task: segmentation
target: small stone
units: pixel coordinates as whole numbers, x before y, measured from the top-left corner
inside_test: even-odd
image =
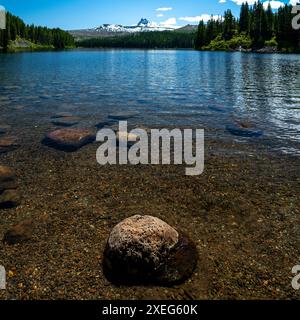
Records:
[[[198,257],[196,248],[192,241],[186,236],[183,233],[179,232],[163,221],[155,217],[137,215],[124,220],[113,229],[109,237],[104,253],[103,265],[104,273],[108,280],[115,283],[124,284],[154,284],[171,285],[182,282],[191,276],[196,266]]]
[[[79,123],[81,118],[77,117],[67,116],[69,117],[63,117],[57,118],[53,120],[52,119],[52,124],[56,125],[57,126],[61,126],[68,127],[73,126]]]
[[[116,138],[117,136],[117,140],[119,143],[121,139],[127,139],[127,144],[129,147],[133,145],[139,140],[139,136],[131,133],[123,132],[117,132]]]
[[[2,124],[0,124],[0,134],[4,134],[12,128],[8,125]]]
[[[87,129],[71,128],[63,129],[57,130],[47,134],[45,138],[42,142],[44,144],[62,151],[71,152],[75,151],[88,144],[95,140],[95,134],[91,130]]]
[[[8,244],[11,245],[24,242],[30,240],[32,236],[34,225],[33,221],[32,219],[28,219],[14,226],[5,233],[3,240],[3,242]]]
[[[4,181],[11,180],[15,179],[15,174],[14,170],[8,167],[4,166],[0,166],[0,182]]]
[[[249,137],[249,138],[253,137],[253,138],[262,136],[264,133],[262,130],[258,129],[255,125],[250,122],[246,120],[235,120],[234,123],[226,126],[226,130],[233,135],[243,137]]]
[[[73,117],[73,115],[71,113],[67,112],[58,112],[60,113],[56,113],[53,117],[52,115],[52,119],[55,119],[67,117]]]
[[[4,153],[12,151],[16,149],[20,146],[15,137],[7,137],[0,139],[0,153]]]
[[[128,111],[130,112],[119,112],[113,113],[108,116],[109,119],[117,120],[120,121],[129,119],[134,117],[138,115],[140,113],[136,112],[132,112]]]
[[[14,189],[16,188],[15,173],[11,168],[3,166],[0,166],[0,192],[1,192],[7,189]]]
[[[20,196],[16,189],[8,189],[1,192],[0,193],[0,208],[11,208],[19,205],[20,201]]]

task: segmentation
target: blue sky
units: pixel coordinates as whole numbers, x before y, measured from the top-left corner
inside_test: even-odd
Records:
[[[197,24],[199,17],[207,18],[207,14],[219,15],[223,14],[224,10],[230,8],[237,16],[239,12],[240,4],[244,0],[0,0],[0,5],[3,5],[6,9],[14,14],[20,16],[27,23],[33,23],[50,27],[59,27],[65,29],[69,29],[92,28],[104,23],[114,23],[126,25],[131,25],[135,24],[143,17],[158,24],[173,26],[185,25],[189,23],[193,24]],[[275,8],[282,3],[289,3],[291,0],[281,0],[279,1],[270,1]],[[249,3],[254,1],[248,0]]]

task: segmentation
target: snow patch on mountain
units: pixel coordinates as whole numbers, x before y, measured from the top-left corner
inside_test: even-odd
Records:
[[[150,21],[144,18],[142,18],[137,25],[129,26],[125,26],[117,24],[104,24],[96,28],[95,27],[95,31],[100,32],[107,32],[126,33],[135,33],[140,32],[155,31],[159,31],[174,30],[174,28],[160,26],[156,23]]]

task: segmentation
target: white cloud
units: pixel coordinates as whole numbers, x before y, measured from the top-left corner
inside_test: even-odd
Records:
[[[181,21],[185,21],[191,23],[199,23],[202,19],[205,22],[210,21],[208,20],[212,19],[216,20],[221,19],[221,16],[217,15],[212,16],[212,15],[207,14],[203,14],[199,16],[194,16],[180,17],[179,20]]]
[[[276,9],[280,8],[280,7],[285,5],[286,4],[280,1],[277,1],[273,0],[271,1],[267,1],[263,2],[263,5],[265,9],[267,8],[270,3],[272,9]]]
[[[286,4],[281,1],[276,0],[273,0],[269,1],[264,1],[263,3],[265,9],[266,7],[267,9],[269,2],[272,8],[273,9],[278,9],[280,7],[285,5]],[[231,1],[237,4],[237,5],[241,5],[247,1],[245,0],[233,0]],[[247,0],[248,4],[250,5],[254,5],[255,2],[257,2],[257,0]],[[290,0],[291,5],[292,4],[295,3],[300,0]],[[227,0],[221,0],[218,2],[224,1],[226,2],[222,2],[223,3],[227,2],[226,1]]]
[[[231,0],[238,5],[241,5],[247,1],[245,0]],[[256,2],[258,1],[256,0],[247,0],[248,4],[251,5],[252,5]]]
[[[175,28],[175,27],[177,23],[177,22],[176,18],[172,17],[174,18],[170,18],[165,21],[164,21],[159,24],[163,27],[170,28]]]
[[[163,17],[164,17],[164,14],[160,14],[162,13],[158,14],[157,13],[157,17],[160,17],[158,18]]]
[[[171,7],[160,7],[162,8],[157,8],[156,11],[166,12],[167,11],[171,11],[174,9]]]
[[[219,3],[222,4],[226,3],[228,1],[224,0],[219,0]]]

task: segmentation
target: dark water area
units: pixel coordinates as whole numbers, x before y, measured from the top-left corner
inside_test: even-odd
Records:
[[[198,52],[190,50],[76,50],[74,51],[8,54],[0,54],[0,100],[1,124],[11,125],[15,134],[23,128],[22,135],[35,126],[45,126],[45,131],[51,128],[51,117],[58,112],[68,112],[83,119],[76,126],[93,127],[113,112],[124,111],[137,111],[138,115],[129,121],[130,126],[169,127],[186,127],[205,128],[207,136],[234,140],[243,143],[253,143],[262,145],[273,151],[300,155],[300,67],[298,55],[225,53],[219,52]],[[250,123],[254,131],[264,133],[253,137],[246,134],[234,135],[237,123]]]

